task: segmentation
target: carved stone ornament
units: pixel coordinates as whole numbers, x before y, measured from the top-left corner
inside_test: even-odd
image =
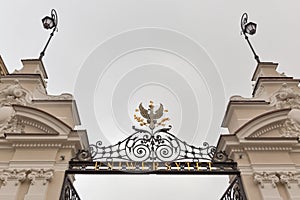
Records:
[[[285,137],[299,137],[300,135],[300,109],[292,109],[288,114],[288,118],[284,123],[282,128],[281,129],[280,133]]]
[[[15,113],[15,112],[11,106],[2,106],[4,107],[0,107],[0,134],[2,134],[3,135],[6,130],[12,128],[14,126],[13,124]]]
[[[14,82],[15,83],[8,86],[3,89],[0,89],[0,107],[6,105],[14,105],[12,104],[26,105],[31,103],[31,96],[29,92],[23,88],[22,87],[17,79],[15,79]]]
[[[279,180],[278,176],[276,176],[276,173],[270,173],[264,172],[262,173],[255,173],[254,178],[254,182],[260,185],[262,189],[263,187],[264,189],[265,184],[272,184],[273,187],[276,188],[276,184],[280,181]]]
[[[26,177],[26,170],[19,170],[15,169],[11,170],[10,169],[6,169],[0,172],[0,180],[2,181],[3,185],[6,185],[8,181],[12,180],[13,181],[14,181],[16,186],[21,182],[25,181]]]
[[[286,83],[283,83],[281,88],[276,92],[273,95],[270,100],[271,100],[271,106],[275,106],[278,109],[291,108],[295,108],[300,109],[300,94],[295,92],[293,89],[293,88],[288,87]]]
[[[279,173],[280,178],[280,182],[287,185],[288,188],[291,188],[291,183],[297,183],[299,187],[300,185],[300,173],[296,173],[290,172],[285,173],[281,172],[282,173]]]
[[[28,175],[28,179],[31,180],[31,184],[33,185],[35,184],[37,180],[41,180],[43,181],[43,185],[46,185],[52,178],[54,174],[54,170],[52,169],[42,169],[36,170],[38,169],[33,169]]]

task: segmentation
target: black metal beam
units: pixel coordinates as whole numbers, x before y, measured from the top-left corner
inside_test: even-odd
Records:
[[[214,163],[210,162],[94,162],[74,161],[69,162],[69,169],[65,172],[68,174],[99,174],[134,175],[152,174],[165,175],[236,175],[240,173],[237,169],[237,163],[233,162],[218,162]]]

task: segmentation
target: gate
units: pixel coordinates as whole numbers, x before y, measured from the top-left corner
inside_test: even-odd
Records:
[[[170,132],[172,126],[161,128],[162,122],[166,122],[167,118],[163,118],[159,123],[158,120],[163,114],[163,107],[160,103],[160,108],[155,112],[153,112],[153,106],[149,105],[148,111],[140,104],[139,109],[140,113],[147,121],[146,123],[142,118],[135,115],[135,119],[143,126],[149,127],[147,129],[137,128],[133,126],[134,133],[125,139],[113,145],[103,146],[101,141],[91,145],[89,150],[81,150],[76,155],[69,163],[69,168],[65,173],[65,180],[62,188],[60,200],[81,200],[70,180],[68,175],[73,174],[136,174],[134,175],[142,174],[191,175],[231,175],[231,183],[220,200],[246,200],[246,197],[241,180],[240,172],[237,168],[237,163],[230,159],[226,153],[222,151],[217,152],[216,147],[204,142],[202,147],[198,147],[188,144],[178,138]]]

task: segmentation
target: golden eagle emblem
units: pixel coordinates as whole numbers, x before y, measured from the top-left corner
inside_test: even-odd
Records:
[[[141,102],[139,105],[139,108],[135,110],[137,111],[135,112],[140,112],[140,114],[144,119],[141,118],[136,115],[134,115],[134,119],[138,121],[139,122],[141,126],[150,126],[148,127],[152,130],[157,126],[165,126],[165,124],[164,122],[169,120],[169,118],[163,118],[158,124],[157,120],[161,118],[163,116],[164,112],[168,112],[168,110],[164,110],[164,108],[162,104],[160,102],[160,105],[158,109],[154,111],[154,108],[153,101],[150,101],[149,105],[149,109],[144,108]],[[143,120],[146,119],[146,122]]]

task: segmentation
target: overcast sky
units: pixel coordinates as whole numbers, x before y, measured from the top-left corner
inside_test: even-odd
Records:
[[[257,64],[246,42],[240,34],[240,16],[247,11],[249,15],[249,20],[258,23],[257,34],[250,38],[262,61],[279,62],[279,71],[300,78],[299,58],[300,40],[300,14],[298,1],[262,1],[256,0],[248,1],[234,0],[230,1],[170,0],[133,0],[55,1],[10,1],[1,1],[0,12],[1,35],[0,40],[0,53],[10,72],[21,67],[20,59],[37,58],[48,38],[49,34],[41,25],[41,18],[49,14],[52,8],[56,8],[59,18],[58,31],[51,42],[43,60],[49,77],[48,86],[48,94],[58,94],[66,92],[75,94],[82,122],[81,128],[87,128],[91,144],[100,139],[106,144],[112,144],[131,134],[132,117],[139,102],[146,104],[149,100],[154,100],[156,104],[163,103],[169,111],[174,134],[190,143],[199,145],[206,140],[215,145],[221,130],[220,125],[229,97],[236,94],[251,97],[252,84],[250,80]],[[177,184],[180,179],[167,181],[163,178],[143,178],[136,180],[120,177],[111,178],[103,177],[102,184],[113,179],[116,185],[113,189],[102,187],[108,193],[125,187],[125,194],[131,188],[138,188],[136,195],[143,195],[143,199],[152,199],[154,195],[147,197],[158,185],[160,181],[164,182],[163,190],[157,190],[165,196],[180,199],[180,195],[173,196],[171,191],[184,187],[184,191],[193,195],[204,195],[197,184]],[[84,199],[97,199],[92,196],[99,194],[97,190],[84,194],[90,187],[84,187],[87,181],[82,179],[78,188]],[[140,184],[148,182],[145,187],[139,188]],[[112,196],[101,192],[101,197]],[[184,181],[194,181],[196,178],[188,178]],[[131,193],[130,199],[139,199]],[[206,199],[215,199],[215,197],[206,197]],[[117,195],[109,199],[117,199]],[[101,183],[94,181],[96,186]],[[128,181],[135,182],[127,185]]]

